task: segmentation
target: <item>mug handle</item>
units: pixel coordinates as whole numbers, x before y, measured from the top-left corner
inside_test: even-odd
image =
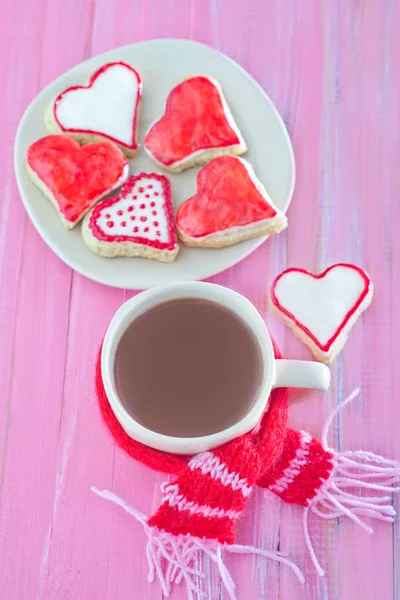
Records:
[[[329,388],[330,380],[330,370],[325,364],[311,361],[276,359],[275,364],[276,369],[275,374],[275,379],[272,388],[283,387],[287,387],[317,389],[325,391]]]

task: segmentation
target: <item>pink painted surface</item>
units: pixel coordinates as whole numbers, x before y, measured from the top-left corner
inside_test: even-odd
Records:
[[[129,460],[109,439],[99,417],[93,391],[92,369],[101,337],[114,312],[132,294],[103,287],[72,272],[50,252],[29,222],[18,196],[12,166],[13,137],[19,120],[28,103],[44,85],[84,58],[123,44],[154,37],[187,37],[207,43],[231,56],[256,77],[275,102],[287,124],[294,144],[298,173],[295,195],[289,212],[290,228],[263,246],[242,263],[212,280],[245,294],[263,314],[282,349],[290,358],[308,358],[308,352],[285,327],[266,313],[267,288],[280,269],[295,265],[317,270],[337,261],[355,261],[370,272],[377,288],[374,303],[354,329],[346,348],[332,367],[333,387],[324,397],[295,402],[291,408],[291,423],[318,436],[329,409],[358,384],[363,394],[342,416],[331,441],[343,448],[365,448],[400,459],[400,371],[397,363],[400,352],[400,229],[399,177],[400,81],[400,3],[388,0],[377,2],[309,2],[201,0],[101,0],[50,2],[43,0],[4,1],[0,6],[1,73],[0,120],[2,133],[0,183],[0,479],[0,599],[5,600],[67,599],[92,600],[153,600],[163,598],[158,584],[148,585],[144,535],[139,524],[90,493],[90,485],[110,489],[148,514],[157,504],[162,477]],[[261,558],[231,557],[228,563],[238,584],[239,599],[300,599],[383,600],[399,597],[399,525],[380,524],[372,537],[349,522],[322,524],[312,519],[311,534],[328,576],[318,579],[304,547],[300,508],[281,504],[275,497],[257,489],[238,528],[238,541],[288,551],[307,576],[303,588],[289,571]],[[209,564],[208,599],[221,598],[221,584]],[[184,587],[173,591],[173,600],[185,599]]]

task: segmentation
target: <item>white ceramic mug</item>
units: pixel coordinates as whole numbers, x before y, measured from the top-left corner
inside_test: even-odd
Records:
[[[257,310],[246,298],[224,287],[208,283],[194,282],[179,282],[156,287],[141,293],[128,301],[117,311],[110,324],[106,333],[101,354],[101,372],[106,393],[115,416],[130,437],[151,447],[161,450],[181,454],[192,454],[211,449],[248,432],[257,426],[266,407],[271,390],[277,387],[311,388],[325,390],[329,387],[330,372],[326,365],[317,362],[282,360],[275,359],[271,338],[264,322]],[[198,298],[213,301],[232,310],[246,322],[256,337],[263,357],[263,378],[257,398],[247,414],[237,423],[219,432],[195,438],[183,438],[173,437],[154,432],[141,425],[128,413],[118,396],[115,385],[114,372],[115,353],[121,336],[133,320],[151,308],[164,302],[179,298]]]

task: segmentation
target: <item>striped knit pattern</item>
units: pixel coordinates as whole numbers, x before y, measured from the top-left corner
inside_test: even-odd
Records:
[[[234,543],[234,523],[243,511],[254,484],[258,478],[260,471],[260,457],[251,438],[242,437],[214,451],[201,453],[192,458],[176,479],[169,483],[163,484],[162,489],[164,495],[159,509],[148,521],[149,525],[176,535],[183,534],[190,534],[199,538],[216,539],[222,543]]]
[[[148,521],[151,526],[176,535],[185,534],[232,543],[234,522],[241,514],[254,484],[269,489],[286,501],[306,506],[333,471],[333,454],[324,450],[319,442],[304,432],[297,432],[286,428],[288,405],[288,395],[286,389],[276,389],[272,391],[267,410],[261,421],[260,428],[212,451],[202,453],[192,458],[161,452],[148,447],[130,438],[118,422],[110,406],[101,378],[101,362],[99,351],[96,374],[96,389],[103,418],[115,440],[130,456],[156,470],[172,474],[176,479],[163,485],[163,500],[158,510]],[[276,357],[281,358],[279,351],[275,348]]]
[[[297,431],[288,429],[284,449],[280,458],[272,469],[261,477],[257,483],[281,497],[285,502],[301,504],[306,507],[320,489],[322,481],[327,481],[334,469],[334,456],[331,452],[324,450],[320,442],[304,431]]]

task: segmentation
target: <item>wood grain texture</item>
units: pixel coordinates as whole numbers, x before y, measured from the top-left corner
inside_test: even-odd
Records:
[[[44,244],[25,215],[13,178],[12,149],[16,126],[27,104],[43,86],[82,59],[119,45],[154,37],[185,37],[207,43],[233,57],[261,83],[282,113],[293,140],[297,164],[297,181],[287,230],[264,245],[241,264],[211,279],[245,294],[261,312],[282,349],[290,358],[308,358],[308,352],[283,325],[266,313],[267,291],[274,276],[288,265],[318,270],[335,261],[355,261],[369,271],[377,288],[373,304],[354,329],[344,351],[332,367],[333,385],[325,397],[296,401],[291,407],[290,422],[318,436],[329,409],[359,384],[363,394],[340,418],[330,441],[341,448],[365,448],[400,459],[400,371],[397,364],[400,353],[400,228],[399,178],[400,134],[400,3],[395,0],[366,1],[228,0],[59,0],[4,0],[0,5],[2,92],[0,96],[1,148],[0,201],[0,599],[5,600],[160,600],[163,596],[158,584],[148,585],[144,535],[139,525],[120,511],[99,501],[90,491],[91,484],[113,490],[143,512],[150,513],[160,499],[159,487],[164,478],[129,460],[111,441],[101,423],[93,392],[93,365],[102,335],[115,310],[132,294],[106,288],[69,271]],[[239,542],[288,551],[308,578],[303,588],[289,571],[261,558],[231,557],[228,562],[238,586],[239,599],[382,600],[399,597],[400,525],[377,525],[372,537],[345,520],[328,524],[311,520],[311,534],[327,576],[317,578],[305,549],[299,508],[281,504],[275,497],[257,489],[237,530]],[[206,563],[208,599],[226,598],[213,567]],[[186,598],[183,586],[172,593],[173,600]]]

